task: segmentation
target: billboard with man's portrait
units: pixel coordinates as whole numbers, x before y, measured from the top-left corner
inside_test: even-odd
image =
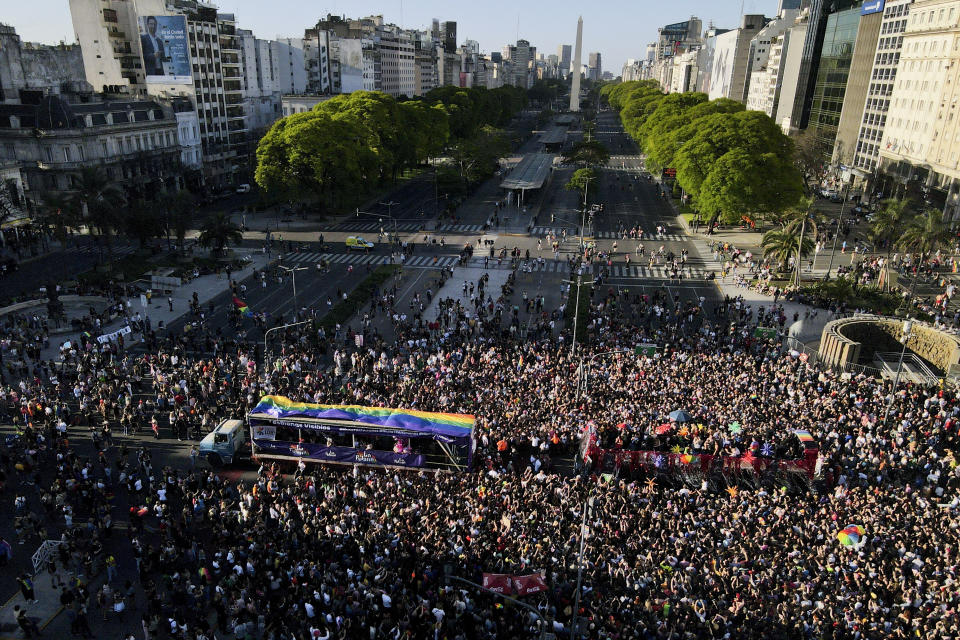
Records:
[[[140,16],[139,23],[143,67],[147,83],[191,83],[192,79],[185,16],[150,16]]]

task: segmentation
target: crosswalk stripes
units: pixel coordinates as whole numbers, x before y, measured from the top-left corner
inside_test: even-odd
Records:
[[[442,232],[474,232],[481,231],[484,227],[481,225],[467,225],[459,224],[455,225],[445,224],[439,227],[437,231]]]

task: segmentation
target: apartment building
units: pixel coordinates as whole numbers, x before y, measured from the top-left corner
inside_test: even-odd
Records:
[[[912,182],[919,183],[929,198],[942,198],[948,219],[958,221],[957,181],[960,176],[960,115],[958,108],[960,94],[960,0],[917,0],[909,8],[886,124],[879,151],[881,168],[893,175],[898,183],[905,186]]]
[[[878,166],[880,146],[886,126],[891,100],[894,90],[903,42],[903,35],[907,25],[907,19],[913,0],[888,0],[883,10],[878,42],[869,78],[869,84],[855,144],[853,164],[854,172],[860,177],[873,176]]]

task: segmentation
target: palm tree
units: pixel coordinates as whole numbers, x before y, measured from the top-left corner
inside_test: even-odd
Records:
[[[814,198],[810,197],[802,197],[796,205],[784,213],[781,218],[781,222],[786,229],[795,232],[799,235],[799,230],[804,229],[804,235],[810,234],[811,238],[816,238],[820,229],[826,224],[826,218],[821,210],[813,209]]]
[[[882,207],[875,215],[871,223],[869,235],[871,241],[878,245],[885,244],[887,251],[887,256],[884,269],[888,271],[890,258],[893,248],[911,215],[908,209],[908,201],[901,199],[888,199],[883,202]],[[886,277],[884,288],[889,288],[889,277]]]
[[[177,249],[182,251],[186,234],[192,221],[196,206],[195,198],[187,190],[171,194],[166,192],[162,197],[161,204],[166,216],[166,231],[169,241],[169,235],[172,231],[177,240]]]
[[[91,232],[95,229],[112,253],[111,236],[113,231],[119,227],[122,220],[120,208],[124,201],[123,193],[116,184],[112,183],[103,170],[98,167],[84,167],[74,177],[74,197],[81,215]]]
[[[206,221],[202,226],[198,241],[201,246],[212,248],[215,255],[220,255],[229,243],[239,244],[242,240],[242,233],[239,227],[231,221],[225,213],[218,213]]]
[[[898,249],[919,255],[916,265],[918,269],[932,253],[952,242],[954,237],[953,233],[943,221],[943,213],[936,209],[929,209],[923,212],[916,213],[906,220],[895,245]],[[912,303],[918,278],[919,272],[913,278],[909,299]]]
[[[51,230],[53,234],[61,243],[65,243],[70,230],[78,227],[80,222],[78,212],[77,204],[73,197],[58,192],[54,192],[46,195],[43,199],[43,213],[41,217],[41,223],[47,228]]]
[[[784,227],[778,230],[772,230],[765,233],[761,242],[764,257],[773,259],[779,267],[787,268],[790,258],[797,258],[798,247],[801,259],[810,253],[814,244],[810,237],[805,235],[801,243],[799,227],[792,230]]]

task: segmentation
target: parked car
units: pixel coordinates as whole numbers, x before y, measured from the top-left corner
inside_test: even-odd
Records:
[[[245,183],[240,185],[236,188],[236,193],[241,194],[249,193],[251,191],[251,187],[249,184]]]

